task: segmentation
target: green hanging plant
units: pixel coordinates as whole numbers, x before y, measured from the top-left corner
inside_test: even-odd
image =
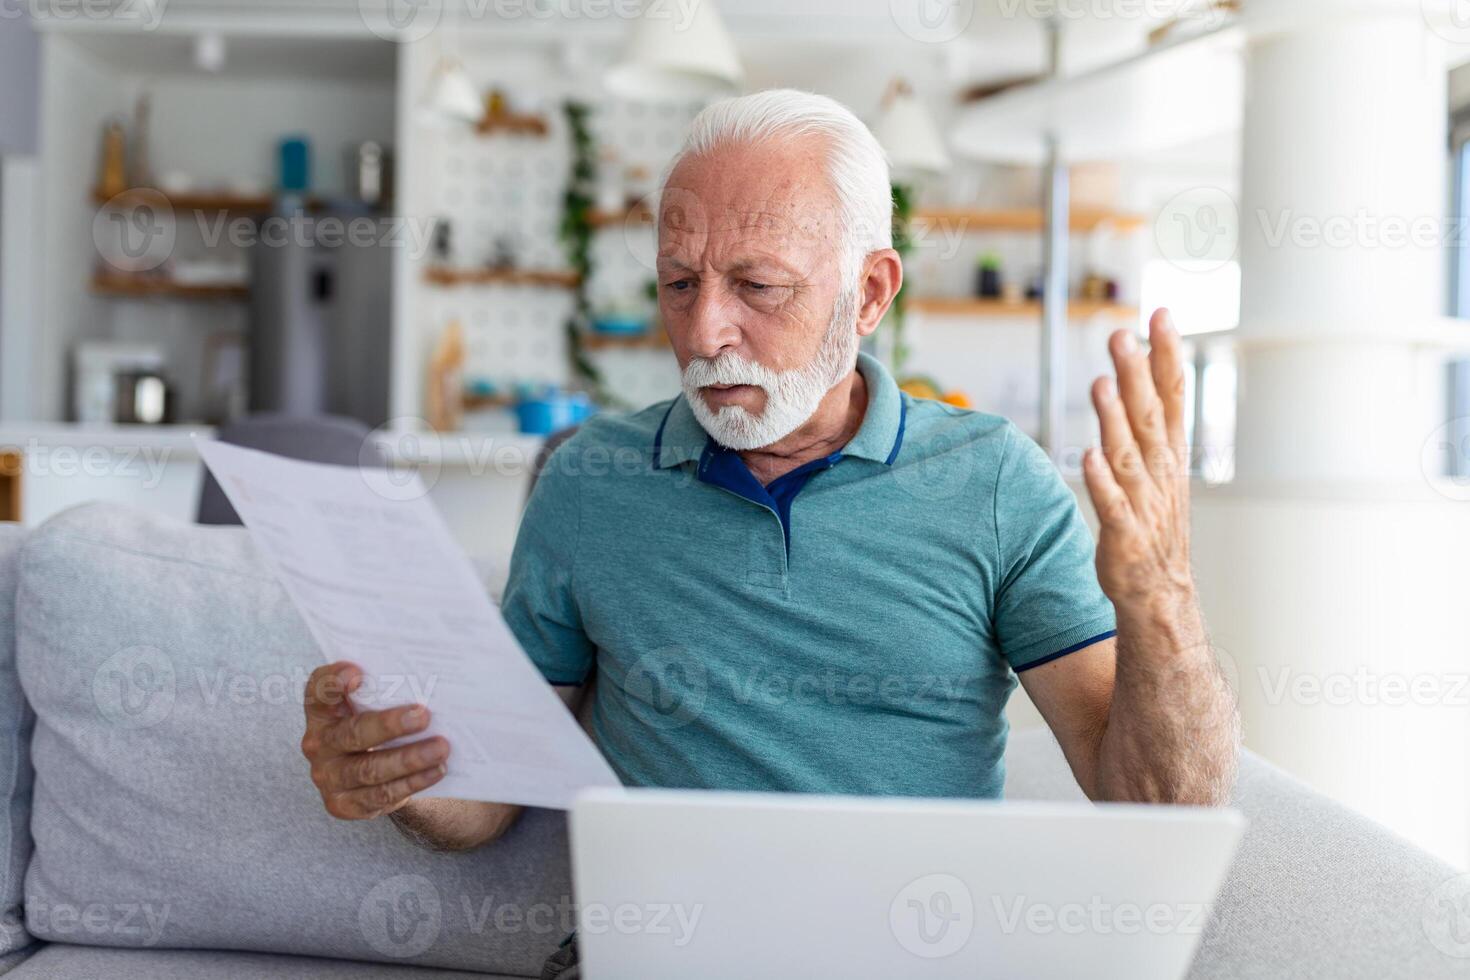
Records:
[[[572,161],[564,194],[560,238],[565,248],[568,264],[577,277],[573,291],[574,307],[565,327],[573,370],[584,382],[598,403],[610,404],[616,401],[606,390],[603,374],[588,357],[582,340],[591,325],[592,313],[588,291],[593,271],[591,252],[595,230],[592,219],[596,173],[596,145],[588,123],[591,108],[585,103],[569,100],[562,104],[571,140]]]
[[[912,190],[907,184],[893,183],[892,188],[893,207],[892,230],[893,247],[905,263],[913,249],[912,222],[914,208]],[[896,377],[900,375],[910,353],[905,334],[907,307],[908,280],[906,276],[890,308],[887,318],[892,335],[890,369]]]

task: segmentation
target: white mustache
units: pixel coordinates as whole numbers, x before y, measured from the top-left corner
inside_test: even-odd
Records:
[[[701,388],[713,385],[753,385],[768,391],[773,387],[777,378],[776,372],[753,361],[727,352],[714,359],[693,357],[684,370],[684,379],[687,386]]]

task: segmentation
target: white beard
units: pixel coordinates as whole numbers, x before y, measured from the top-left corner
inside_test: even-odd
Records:
[[[855,328],[858,311],[859,291],[854,289],[839,297],[818,353],[806,367],[779,372],[730,351],[712,359],[693,357],[682,373],[682,389],[698,422],[718,443],[733,450],[744,451],[769,446],[795,431],[814,415],[823,397],[853,369],[859,342]],[[758,386],[765,392],[765,408],[756,416],[741,406],[726,406],[715,412],[710,409],[699,389],[715,384],[740,384]]]

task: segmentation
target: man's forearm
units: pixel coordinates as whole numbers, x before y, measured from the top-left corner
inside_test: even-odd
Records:
[[[499,838],[514,824],[523,808],[513,805],[444,798],[413,798],[389,817],[404,835],[416,843],[434,850],[449,851],[469,850]]]
[[[1100,741],[1094,798],[1102,800],[1214,805],[1227,803],[1234,784],[1240,736],[1237,702],[1220,670],[1196,604],[1192,600],[1180,609],[1134,614],[1118,609],[1117,661],[1116,676],[1108,723]]]

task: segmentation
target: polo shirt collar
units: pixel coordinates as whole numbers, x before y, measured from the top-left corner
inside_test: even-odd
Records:
[[[868,402],[862,424],[853,438],[841,451],[842,455],[863,458],[891,465],[902,445],[906,412],[901,393],[895,381],[881,362],[867,354],[859,352],[857,366],[867,383]],[[657,467],[663,469],[699,459],[712,440],[694,415],[682,393],[672,403],[656,435],[654,449]]]

